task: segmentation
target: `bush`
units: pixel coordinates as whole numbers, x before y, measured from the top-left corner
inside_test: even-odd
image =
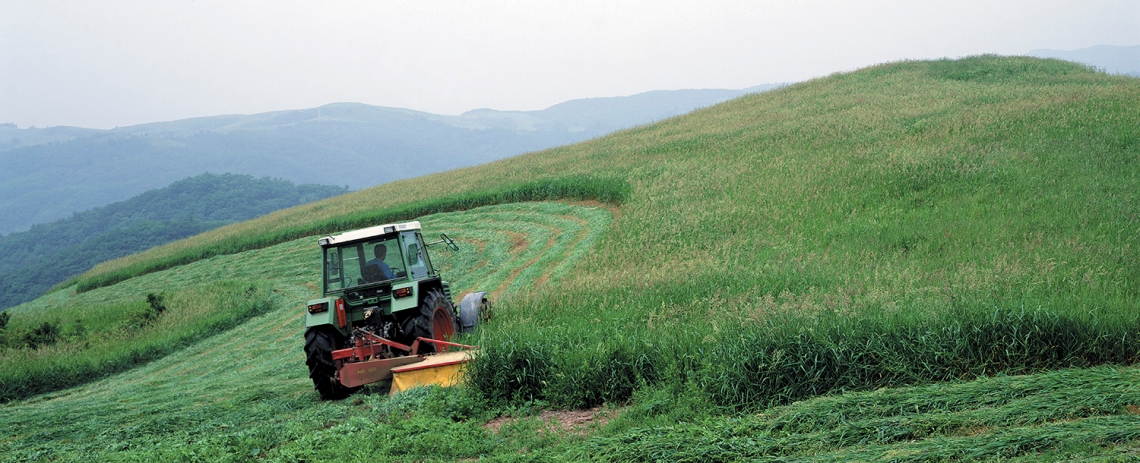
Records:
[[[147,304],[143,310],[136,312],[127,320],[126,325],[127,329],[143,328],[150,324],[161,316],[166,309],[163,296],[160,294],[148,293],[146,299]]]
[[[147,293],[147,302],[152,311],[157,315],[161,315],[166,309],[164,302],[164,298],[162,294],[157,295],[153,293]]]
[[[146,303],[139,301],[87,308],[90,328],[78,319],[70,336],[64,337],[60,321],[44,321],[32,330],[20,333],[10,330],[3,332],[8,349],[0,350],[0,403],[73,386],[105,377],[162,357],[246,321],[252,314],[263,313],[271,307],[271,293],[266,285],[239,282],[221,282],[205,287],[173,292],[168,308],[165,296],[149,294]]]
[[[58,321],[54,322],[44,321],[38,326],[30,331],[25,333],[23,337],[25,346],[30,349],[36,349],[41,346],[51,345],[56,343],[60,336],[61,331]]]

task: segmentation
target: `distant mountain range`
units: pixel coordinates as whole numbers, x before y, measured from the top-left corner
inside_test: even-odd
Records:
[[[316,108],[245,115],[224,115],[101,130],[70,127],[18,128],[11,124],[0,124],[0,217],[0,235],[25,230],[33,224],[51,222],[77,212],[108,204],[206,172],[242,174],[278,178],[301,184],[341,185],[354,189],[495,160],[527,152],[582,141],[623,129],[664,119],[746,94],[780,87],[774,84],[739,90],[685,90],[648,92],[632,96],[573,100],[538,111],[500,111],[482,108],[456,116],[352,103],[334,103]]]
[[[1132,46],[1097,45],[1092,47],[1068,51],[1063,50],[1041,49],[1034,50],[1028,53],[1029,56],[1061,59],[1089,65],[1113,74],[1125,74],[1140,77],[1140,45]]]
[[[531,151],[573,143],[685,113],[746,94],[773,89],[784,84],[770,84],[739,90],[720,89],[657,91],[622,97],[571,100],[539,111],[506,111],[479,109],[455,116],[353,103],[336,103],[315,108],[246,115],[226,115],[138,125],[105,130],[72,127],[18,128],[11,124],[0,124],[0,217],[0,235],[28,229],[32,224],[52,222],[79,212],[125,199],[205,172],[242,174],[283,179],[300,184],[315,183],[359,189],[404,178],[478,164]],[[1140,76],[1140,46],[1097,46],[1072,51],[1041,49],[1028,52],[1030,56],[1058,58],[1087,64],[1112,73]]]

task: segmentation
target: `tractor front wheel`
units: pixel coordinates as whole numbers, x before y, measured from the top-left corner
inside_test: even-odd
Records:
[[[414,342],[417,337],[423,337],[431,339],[451,341],[458,331],[452,303],[437,288],[429,291],[419,309],[419,313],[409,319],[405,328],[405,333],[411,333],[408,343]],[[420,343],[420,352],[429,353],[448,350],[445,345],[438,349],[431,343]]]
[[[332,357],[332,351],[342,347],[345,342],[340,334],[326,326],[314,326],[307,329],[305,333],[305,346],[306,360],[314,386],[323,400],[339,400],[352,393],[353,389],[345,386],[340,382],[338,372]]]

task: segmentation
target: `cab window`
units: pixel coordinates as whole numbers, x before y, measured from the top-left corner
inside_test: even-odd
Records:
[[[419,279],[429,276],[431,269],[419,234],[413,231],[401,232],[403,242],[405,246],[405,254],[407,258],[409,276],[413,279]]]

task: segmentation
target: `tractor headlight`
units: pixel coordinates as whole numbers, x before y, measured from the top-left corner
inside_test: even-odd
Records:
[[[314,314],[318,313],[327,312],[328,310],[328,302],[319,302],[321,303],[311,304],[307,306],[307,309],[310,314]]]
[[[393,291],[393,296],[396,298],[400,298],[410,296],[412,295],[412,287],[406,287],[398,288]]]

